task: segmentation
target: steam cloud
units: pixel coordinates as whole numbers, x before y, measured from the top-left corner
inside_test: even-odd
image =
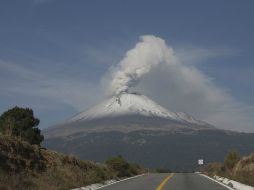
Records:
[[[137,43],[135,47],[127,52],[124,58],[120,62],[113,72],[111,81],[110,86],[110,94],[119,94],[123,92],[127,92],[131,87],[135,86],[142,76],[150,71],[154,67],[161,63],[174,64],[174,56],[173,49],[167,46],[164,40],[158,37],[151,35],[145,35],[140,37],[141,41]]]
[[[243,103],[238,101],[222,88],[216,85],[211,78],[207,76],[192,63],[189,63],[189,59],[199,55],[201,59],[211,55],[216,56],[216,53],[209,51],[200,51],[188,54],[179,54],[179,49],[174,51],[171,47],[167,45],[163,39],[152,35],[140,36],[141,41],[136,44],[134,48],[128,51],[124,57],[111,73],[111,81],[108,77],[104,81],[110,84],[108,89],[111,95],[116,95],[123,92],[128,92],[131,88],[135,87],[135,89],[151,98],[160,104],[173,111],[182,111],[188,113],[201,120],[222,128],[227,129],[243,131],[249,131],[253,132],[253,106],[247,106]],[[144,80],[139,80],[144,77]]]

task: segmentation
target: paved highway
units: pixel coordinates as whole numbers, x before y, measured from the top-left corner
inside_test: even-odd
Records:
[[[188,173],[178,173],[176,174],[146,174],[146,175],[124,181],[108,186],[101,188],[103,190],[228,190],[227,188],[205,177],[198,175],[200,174]]]

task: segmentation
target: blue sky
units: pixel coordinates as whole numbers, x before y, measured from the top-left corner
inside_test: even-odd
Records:
[[[175,51],[178,57],[186,64],[190,65],[199,71],[219,89],[225,93],[226,99],[230,101],[221,113],[222,108],[216,104],[204,103],[205,107],[215,107],[205,110],[197,104],[188,104],[186,99],[177,99],[178,95],[175,94],[171,96],[171,92],[157,93],[152,89],[159,90],[146,84],[146,80],[151,82],[160,75],[160,68],[145,77],[138,88],[142,92],[173,111],[185,111],[199,119],[203,119],[221,128],[243,131],[254,132],[253,120],[254,112],[254,65],[253,61],[254,49],[254,14],[253,10],[254,4],[252,0],[241,1],[235,0],[221,0],[209,1],[203,0],[151,1],[147,0],[131,1],[112,0],[102,1],[97,0],[89,1],[78,0],[74,1],[68,0],[1,0],[0,6],[0,113],[15,105],[33,108],[36,116],[40,118],[41,122],[40,127],[44,128],[64,120],[77,112],[84,110],[105,98],[103,79],[110,75],[110,69],[119,63],[124,56],[126,51],[134,47],[141,35],[151,34],[164,39]],[[162,89],[169,88],[170,82],[164,82]],[[211,118],[210,113],[219,113],[223,119],[214,114]],[[169,96],[175,99],[167,100]],[[167,77],[164,77],[163,81],[167,81]]]

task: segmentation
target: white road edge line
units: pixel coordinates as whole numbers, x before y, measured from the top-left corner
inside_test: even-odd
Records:
[[[106,185],[104,185],[93,190],[95,190],[100,189],[108,186],[122,182],[128,180],[139,177],[146,175],[147,175],[147,173],[143,173],[145,174],[142,174],[131,177],[120,180]]]
[[[128,180],[139,177],[146,175],[146,173],[144,174],[142,174],[135,176],[127,178],[114,182],[100,187],[96,189],[95,190],[103,188],[114,184],[122,182]]]
[[[231,190],[236,190],[226,185],[221,182],[218,181],[206,175],[198,173],[198,174],[211,180],[227,188]]]

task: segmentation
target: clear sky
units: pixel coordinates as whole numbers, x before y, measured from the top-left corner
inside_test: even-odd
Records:
[[[174,76],[170,68],[158,68],[141,79],[141,83],[137,86],[138,90],[172,111],[184,111],[200,119],[205,120],[221,128],[243,131],[254,132],[254,56],[254,0],[241,1],[237,0],[195,0],[191,1],[187,0],[153,0],[126,1],[120,0],[26,0],[0,0],[0,113],[15,105],[33,108],[36,116],[40,118],[41,122],[40,127],[44,128],[60,122],[74,114],[90,107],[105,98],[104,91],[106,85],[103,81],[110,73],[110,69],[118,64],[128,50],[134,47],[136,43],[140,41],[140,36],[150,34],[164,39],[169,46],[174,49],[177,56],[186,67],[194,69],[190,76],[197,71],[202,75],[201,81],[197,82],[197,91],[187,90],[188,83],[184,83],[181,77]],[[212,94],[210,98],[203,97]]]

